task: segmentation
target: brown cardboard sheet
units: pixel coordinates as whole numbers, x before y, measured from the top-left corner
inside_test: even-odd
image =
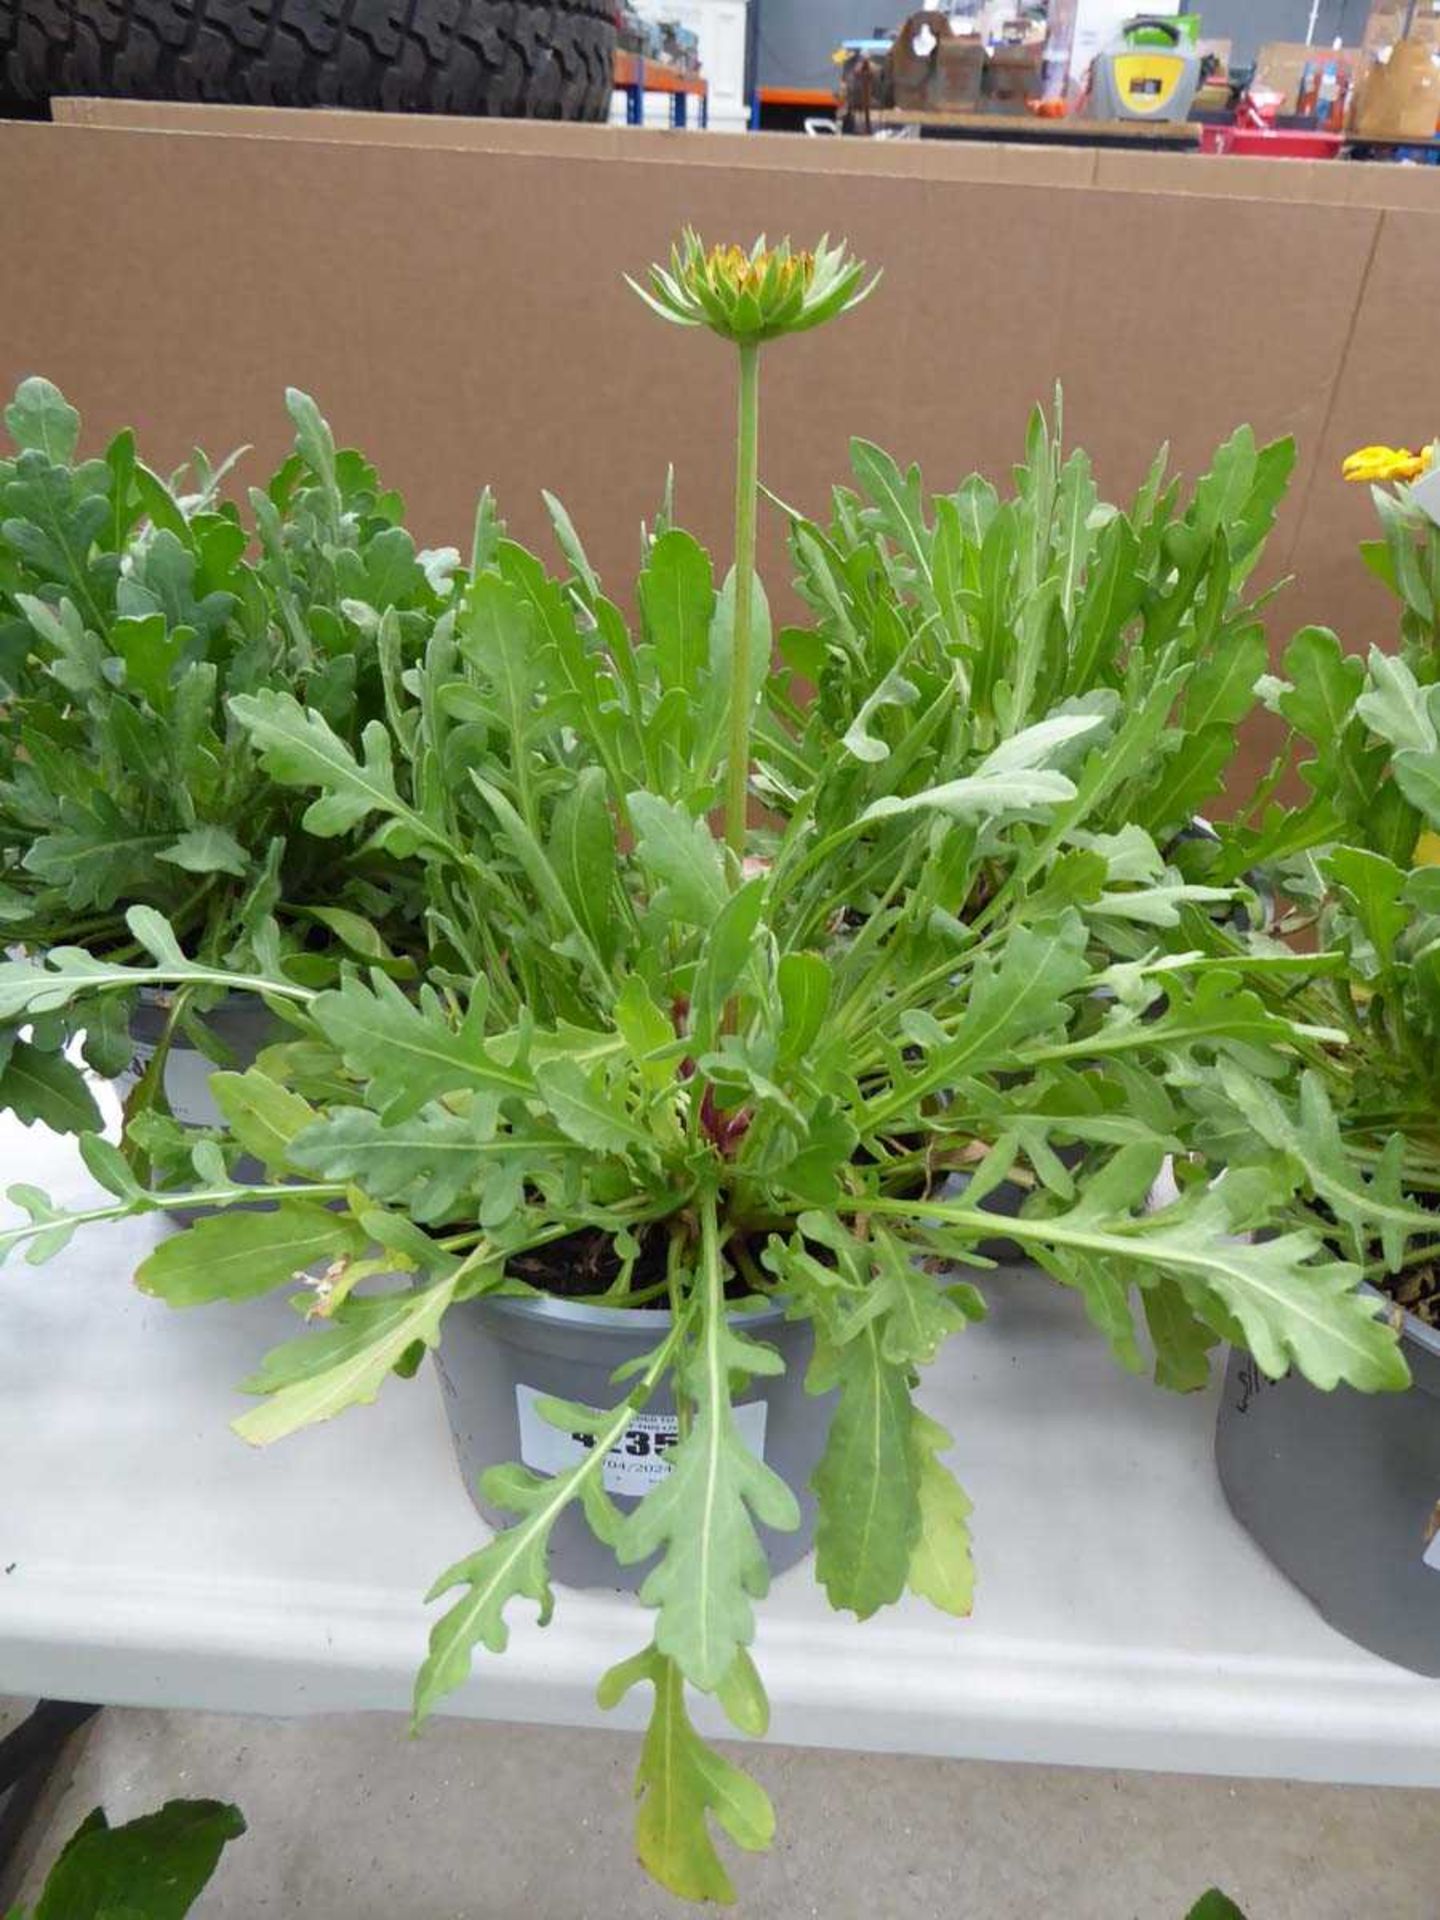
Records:
[[[817,138],[775,133],[699,136],[697,132],[447,116],[80,98],[54,101],[57,122],[97,127],[459,149],[709,166],[853,173],[1053,186],[1305,201],[1373,206],[1440,207],[1440,169],[1394,165],[1025,144],[1019,141],[876,140]]]
[[[562,495],[599,569],[622,600],[671,460],[680,518],[722,556],[728,544],[732,365],[719,342],[658,324],[623,285],[688,222],[708,234],[843,232],[886,276],[880,293],[852,317],[766,354],[763,477],[781,498],[817,512],[846,468],[847,435],[871,437],[948,488],[976,465],[1001,478],[1020,449],[1028,407],[1064,380],[1068,437],[1092,451],[1103,490],[1124,498],[1163,439],[1190,475],[1237,421],[1300,439],[1301,463],[1273,554],[1305,574],[1271,612],[1273,636],[1320,617],[1360,644],[1376,636],[1376,590],[1353,555],[1371,520],[1365,491],[1341,488],[1335,462],[1348,439],[1425,438],[1440,424],[1440,367],[1400,345],[1403,315],[1431,310],[1440,255],[1431,216],[1332,204],[719,163],[677,167],[600,154],[580,130],[550,129],[561,151],[519,151],[0,123],[0,248],[13,269],[0,331],[0,389],[37,370],[59,381],[85,415],[89,445],[131,423],[152,462],[178,462],[197,440],[214,454],[254,441],[242,472],[259,479],[289,440],[281,393],[291,383],[314,393],[342,441],[363,446],[405,495],[422,538],[464,546],[477,490],[490,482],[516,536],[549,550],[540,487]],[[773,591],[784,600],[782,531],[772,515],[762,551]]]

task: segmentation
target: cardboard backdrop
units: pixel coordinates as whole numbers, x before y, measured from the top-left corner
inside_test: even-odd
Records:
[[[91,446],[130,423],[152,463],[178,463],[196,441],[214,455],[253,442],[241,473],[258,481],[289,442],[283,387],[312,391],[342,442],[360,445],[405,494],[419,536],[465,547],[475,495],[488,482],[519,539],[548,544],[540,488],[560,493],[611,591],[628,600],[641,520],[651,516],[673,461],[679,517],[724,559],[728,546],[733,357],[709,336],[663,326],[624,287],[687,221],[709,236],[844,234],[886,278],[857,314],[766,353],[762,477],[787,502],[820,511],[854,433],[873,439],[947,489],[975,466],[1001,476],[1020,450],[1029,406],[1064,382],[1067,437],[1093,453],[1103,492],[1125,498],[1164,439],[1191,476],[1238,421],[1300,441],[1298,474],[1271,550],[1270,576],[1299,575],[1270,614],[1275,645],[1307,620],[1335,626],[1354,649],[1394,635],[1394,611],[1354,554],[1372,528],[1368,495],[1339,481],[1340,454],[1363,441],[1423,442],[1440,430],[1440,366],[1417,345],[1412,327],[1440,295],[1439,199],[1391,169],[1224,163],[1187,156],[1059,154],[921,145],[899,164],[878,144],[740,140],[597,138],[605,129],[460,128],[398,122],[382,141],[356,116],[306,116],[304,137],[286,137],[297,116],[259,115],[255,132],[153,129],[0,123],[0,252],[10,265],[0,337],[0,386],[43,371],[82,409]],[[786,573],[774,516],[761,553],[774,591]],[[1252,770],[1274,745],[1259,735],[1246,745]]]

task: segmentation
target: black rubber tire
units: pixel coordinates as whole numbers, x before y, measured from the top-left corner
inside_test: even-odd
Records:
[[[0,0],[0,114],[42,115],[52,97],[65,94],[601,121],[609,115],[616,34],[614,0],[271,0]]]

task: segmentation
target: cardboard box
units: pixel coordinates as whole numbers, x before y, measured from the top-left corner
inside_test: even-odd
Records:
[[[985,141],[825,139],[775,133],[704,137],[690,131],[329,109],[295,109],[74,97],[54,100],[52,111],[57,123],[171,133],[224,134],[253,138],[428,147],[704,167],[817,172],[1072,188],[1099,186],[1126,191],[1440,209],[1440,169],[1238,158],[1186,152],[1089,148],[1080,140],[1060,146],[999,139]]]
[[[1417,39],[1428,45],[1440,45],[1440,0],[1375,0],[1368,17],[1362,43],[1366,55],[1384,56],[1405,37]]]
[[[661,255],[685,222],[713,235],[842,233],[886,275],[883,291],[851,317],[767,356],[763,475],[780,497],[821,513],[856,433],[920,462],[932,487],[952,487],[974,466],[1003,478],[1018,452],[1029,407],[1064,381],[1068,435],[1091,451],[1104,492],[1125,499],[1163,440],[1192,477],[1236,422],[1298,437],[1302,454],[1265,576],[1299,575],[1268,616],[1276,644],[1311,618],[1336,626],[1355,648],[1394,636],[1395,609],[1354,553],[1373,530],[1369,496],[1339,481],[1339,459],[1351,444],[1425,438],[1440,420],[1440,362],[1392,350],[1397,312],[1426,312],[1440,297],[1440,229],[1435,213],[1342,202],[1341,175],[1385,181],[1417,170],[913,143],[620,134],[604,128],[388,121],[381,133],[370,116],[269,115],[262,135],[189,109],[198,132],[69,124],[0,123],[0,250],[26,267],[10,277],[0,341],[0,392],[34,371],[54,377],[81,409],[92,448],[129,423],[158,466],[254,441],[237,483],[259,476],[289,441],[283,386],[312,390],[343,442],[362,445],[405,496],[419,537],[463,546],[475,495],[490,482],[516,537],[551,552],[541,486],[562,494],[608,586],[627,597],[640,521],[651,516],[673,459],[679,517],[722,557],[729,544],[731,474],[712,449],[726,443],[733,402],[731,357],[712,341],[655,323],[620,279]],[[767,517],[761,555],[781,619],[789,570],[779,520]],[[1246,750],[1253,773],[1276,745],[1263,727]],[[1062,162],[1073,170],[1058,187],[1039,170]]]
[[[1361,137],[1428,140],[1435,136],[1440,117],[1440,50],[1420,39],[1402,40],[1390,49],[1388,58],[1370,57],[1359,89],[1352,117],[1352,131]]]

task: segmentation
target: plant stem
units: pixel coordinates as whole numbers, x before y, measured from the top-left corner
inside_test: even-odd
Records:
[[[217,1187],[172,1193],[147,1192],[139,1199],[117,1201],[114,1205],[79,1210],[32,1220],[26,1224],[0,1229],[0,1259],[18,1245],[59,1227],[76,1227],[125,1219],[144,1213],[182,1208],[223,1207],[242,1201],[343,1198],[347,1190],[343,1182],[308,1184],[301,1189],[292,1184]]]
[[[739,345],[739,379],[734,548],[735,592],[732,644],[728,753],[725,795],[725,838],[739,871],[746,847],[748,785],[752,707],[751,691],[758,473],[758,394],[759,346],[753,343]]]

